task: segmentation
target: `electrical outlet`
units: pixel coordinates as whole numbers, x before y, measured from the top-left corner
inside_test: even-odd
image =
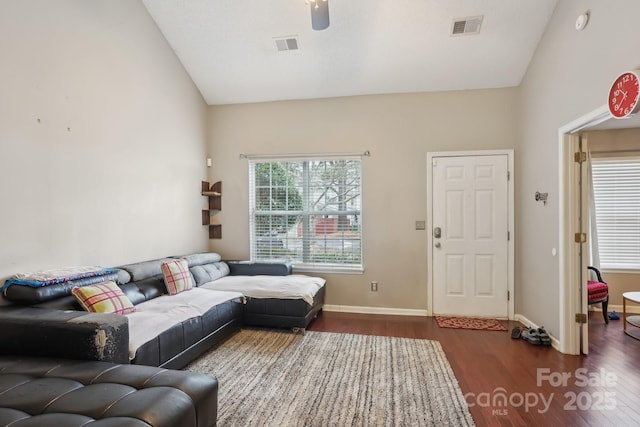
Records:
[[[373,292],[377,292],[378,288],[378,282],[374,281],[372,281],[370,285],[371,285],[371,291]]]

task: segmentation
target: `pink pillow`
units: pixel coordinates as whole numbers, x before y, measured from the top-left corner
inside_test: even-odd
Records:
[[[188,262],[182,258],[174,261],[164,262],[161,267],[166,287],[170,295],[175,295],[181,292],[189,290],[193,288],[193,283],[191,274],[188,268]]]

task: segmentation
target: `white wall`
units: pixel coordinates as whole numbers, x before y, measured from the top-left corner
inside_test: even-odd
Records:
[[[560,0],[521,86],[521,149],[516,152],[516,162],[519,166],[520,178],[516,182],[516,303],[517,311],[537,324],[544,325],[550,333],[557,336],[559,327],[559,256],[552,257],[551,249],[559,246],[559,224],[558,129],[563,126],[605,104],[610,85],[621,72],[640,66],[640,33],[637,29],[637,18],[640,14],[640,3],[636,0]],[[577,15],[591,10],[590,22],[584,31],[576,31],[574,26]],[[534,191],[549,191],[549,201],[545,207],[534,200]]]
[[[130,0],[2,0],[0,7],[0,280],[14,273],[50,268],[91,264],[112,265],[204,249],[207,245],[206,233],[200,224],[200,211],[205,205],[200,194],[200,180],[206,178],[206,104],[141,3]]]
[[[512,89],[488,90],[353,97],[210,107],[210,150],[213,160],[210,176],[212,181],[223,180],[222,210],[214,219],[222,224],[222,240],[211,240],[211,248],[232,259],[245,259],[249,258],[248,185],[247,161],[238,159],[240,154],[349,152],[371,151],[371,156],[363,159],[363,250],[365,273],[360,275],[327,275],[327,304],[338,305],[427,310],[427,230],[415,231],[415,220],[426,220],[426,154],[431,151],[475,150],[517,148],[517,89]],[[370,292],[369,282],[374,280],[379,282],[379,292]]]

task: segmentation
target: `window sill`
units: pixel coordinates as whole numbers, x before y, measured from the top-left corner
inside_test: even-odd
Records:
[[[328,266],[315,266],[300,264],[293,264],[292,268],[295,273],[313,273],[336,274],[364,274],[364,268],[362,267]]]
[[[600,268],[601,273],[623,274],[640,274],[640,270],[636,269],[611,268]]]

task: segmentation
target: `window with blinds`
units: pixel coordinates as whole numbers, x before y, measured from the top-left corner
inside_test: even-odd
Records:
[[[361,159],[348,158],[323,160],[311,159],[275,161],[249,161],[251,259],[255,261],[280,261],[290,262],[297,268],[336,270],[343,269],[362,269]]]
[[[597,233],[600,261],[600,266],[605,269],[640,270],[640,157],[627,157],[623,158],[592,158],[592,178],[595,204]]]

